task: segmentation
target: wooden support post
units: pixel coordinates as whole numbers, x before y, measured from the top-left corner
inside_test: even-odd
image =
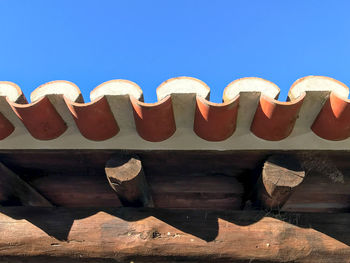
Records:
[[[270,157],[265,163],[260,177],[258,180],[255,190],[255,204],[260,207],[268,209],[276,210],[281,208],[286,202],[291,195],[294,190],[303,180],[305,176],[305,173],[300,164],[296,159],[290,156],[284,155],[276,155]]]
[[[51,207],[53,206],[48,200],[22,179],[16,174],[9,169],[4,165],[0,162],[0,204],[4,204],[13,205],[11,201],[16,200],[20,203],[15,205],[32,206],[36,206]]]
[[[107,176],[109,183],[118,196],[123,206],[138,207],[152,207],[153,205],[152,199],[150,195],[140,159],[135,156],[115,156],[110,159],[107,163],[105,168],[105,172]]]

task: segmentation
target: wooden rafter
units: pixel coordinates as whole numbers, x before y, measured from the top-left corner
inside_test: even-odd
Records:
[[[53,206],[49,201],[31,186],[23,180],[23,179],[0,162],[0,203],[6,202],[10,199],[16,199],[20,201],[21,205],[26,206],[40,206],[49,207]]]
[[[265,162],[262,171],[260,178],[258,180],[255,191],[256,191],[255,201],[258,205],[268,209],[281,209],[293,192],[297,186],[303,182],[305,176],[305,172],[301,166],[298,160],[291,156],[285,155],[273,155]]]
[[[113,156],[107,163],[105,169],[106,174],[110,185],[115,192],[118,196],[123,206],[142,207],[149,207],[153,206],[152,199],[150,194],[142,166],[141,161],[138,157],[134,156]]]

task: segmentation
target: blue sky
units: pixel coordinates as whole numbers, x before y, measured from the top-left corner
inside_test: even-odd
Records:
[[[265,1],[235,1],[231,0],[205,1],[176,0],[144,1],[81,1],[75,0],[35,1],[0,0],[0,80],[12,81],[20,85],[26,96],[39,85],[52,80],[65,79],[76,83],[82,91],[85,101],[89,101],[89,93],[95,86],[110,79],[121,78],[132,80],[143,88],[146,103],[156,101],[156,87],[168,78],[179,76],[191,76],[201,79],[211,87],[211,101],[221,102],[223,89],[230,82],[241,77],[253,76],[262,77],[275,82],[281,89],[280,100],[285,100],[288,89],[295,80],[306,75],[324,75],[333,77],[350,86],[350,1],[293,0]]]

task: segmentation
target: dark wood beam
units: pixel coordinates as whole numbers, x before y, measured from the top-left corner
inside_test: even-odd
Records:
[[[27,183],[19,176],[12,171],[0,162],[0,204],[7,205],[14,201],[19,202],[19,203],[15,205],[32,206],[40,206],[49,207],[54,206],[48,200]]]
[[[286,155],[274,155],[269,157],[265,163],[255,189],[255,205],[268,209],[278,210],[282,208],[297,186],[303,182],[305,176],[305,172],[296,158]]]
[[[179,208],[198,209],[237,210],[241,209],[243,200],[244,190],[242,183],[238,181],[235,177],[218,174],[183,176],[170,176],[166,174],[160,174],[157,176],[150,176],[147,178],[149,183],[155,208]]]
[[[217,174],[221,174],[234,177],[244,184],[246,193],[251,192],[256,182],[256,170],[260,168],[259,174],[265,161],[269,156],[284,154],[293,155],[301,161],[307,172],[307,176],[283,206],[282,210],[298,212],[345,212],[350,211],[350,169],[349,161],[350,151],[281,151],[261,150],[239,151],[136,151],[96,150],[0,150],[0,160],[8,167],[18,175],[25,175],[24,180],[54,204],[60,206],[111,207],[120,205],[119,199],[109,184],[104,171],[105,163],[115,154],[136,154],[140,157],[153,200],[156,207],[167,207],[171,204],[178,208],[203,208],[212,209],[216,208],[225,209],[232,207],[232,202],[225,198],[222,191],[213,194],[207,195],[209,187],[204,187],[201,195],[193,186],[193,191],[186,196],[182,195],[179,201],[173,199],[175,191],[169,194],[162,190],[163,185],[157,186],[158,178],[170,183],[175,178],[185,181],[188,179],[188,186],[196,185],[197,175],[210,176]],[[225,184],[223,180],[214,178],[215,180],[210,179],[215,190]],[[183,190],[179,188],[175,190],[179,193]],[[237,198],[233,197],[232,201],[236,203]],[[193,200],[192,204],[186,200]]]
[[[136,156],[127,156],[119,155],[113,157],[106,163],[105,170],[106,175],[110,185],[118,196],[123,206],[138,207],[152,207],[153,205],[152,199],[150,194],[140,159]]]
[[[32,208],[18,207],[16,208],[0,208],[0,261],[9,262],[175,262],[339,262],[347,262],[350,257],[350,214],[309,213],[291,214],[286,213],[276,214],[254,211],[226,211],[218,212],[210,211],[180,210],[172,211],[166,210],[125,208],[100,211],[92,209],[70,208]]]

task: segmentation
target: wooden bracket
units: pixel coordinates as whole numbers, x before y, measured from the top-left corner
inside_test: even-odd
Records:
[[[282,208],[293,192],[295,188],[303,182],[305,176],[305,172],[302,168],[298,160],[291,156],[283,155],[273,155],[264,164],[261,175],[256,184],[254,201],[257,206],[267,209],[277,210]]]
[[[21,205],[26,206],[34,206],[49,207],[53,207],[52,203],[50,202],[43,196],[16,174],[0,162],[0,203],[6,203],[12,201],[8,199],[18,199]]]
[[[141,161],[138,157],[134,156],[114,156],[106,163],[105,172],[110,185],[118,196],[123,206],[136,207],[153,207],[153,202],[151,197],[143,170],[142,166]]]

